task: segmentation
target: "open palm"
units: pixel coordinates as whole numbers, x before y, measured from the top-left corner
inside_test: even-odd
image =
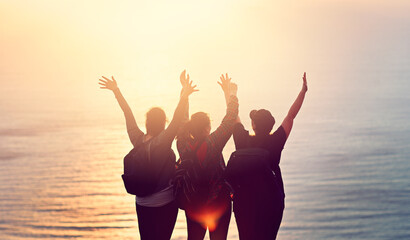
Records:
[[[230,90],[230,86],[231,78],[229,78],[227,72],[224,77],[223,73],[220,78],[221,82],[217,82],[221,87],[224,92],[229,92]]]
[[[187,97],[193,93],[194,92],[198,91],[200,90],[196,89],[197,85],[193,85],[193,81],[191,81],[187,83],[182,89],[182,96]]]
[[[118,88],[117,83],[113,76],[112,75],[112,79],[107,78],[103,76],[101,77],[104,79],[99,79],[99,84],[102,86],[99,88],[104,89],[108,89],[113,91],[114,90]]]

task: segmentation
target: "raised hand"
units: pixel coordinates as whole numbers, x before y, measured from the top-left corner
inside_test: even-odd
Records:
[[[229,78],[227,72],[225,76],[222,74],[220,78],[221,80],[221,82],[216,82],[221,86],[222,90],[226,93],[229,93],[230,89],[230,84],[231,78]]]
[[[102,86],[99,88],[104,89],[108,89],[113,91],[118,88],[117,83],[113,76],[112,75],[112,79],[107,78],[103,76],[101,77],[104,79],[99,79],[99,84]]]
[[[180,80],[182,87],[184,87],[190,83],[189,80],[190,78],[189,73],[186,77],[186,70],[183,70],[180,75]]]
[[[197,85],[193,85],[193,81],[188,81],[190,82],[187,82],[185,86],[183,86],[181,93],[181,97],[186,97],[190,96],[193,92],[196,92],[200,90],[196,89]],[[189,75],[188,78],[189,80]]]
[[[303,79],[303,84],[302,91],[306,92],[308,90],[306,76],[306,72],[304,72]]]

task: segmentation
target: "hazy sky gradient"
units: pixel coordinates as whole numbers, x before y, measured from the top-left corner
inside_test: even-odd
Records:
[[[102,75],[115,76],[133,108],[144,104],[143,112],[153,105],[164,105],[163,97],[177,99],[179,90],[178,75],[185,67],[202,90],[193,99],[193,110],[212,111],[212,106],[204,105],[210,95],[224,101],[216,83],[221,73],[228,72],[238,84],[241,101],[253,106],[268,101],[277,101],[289,106],[301,87],[301,77],[304,71],[308,72],[308,78],[312,97],[326,95],[337,97],[339,88],[350,88],[349,74],[359,69],[364,73],[369,68],[368,74],[363,75],[364,80],[377,80],[377,73],[368,64],[376,62],[385,64],[387,69],[405,63],[394,61],[409,55],[410,21],[410,2],[406,1],[235,1],[123,1],[58,1],[50,0],[30,1],[0,1],[0,81],[2,85],[0,107],[34,111],[47,108],[52,103],[62,108],[108,108],[112,113],[115,103],[109,94],[98,89],[97,80]],[[174,102],[165,107],[169,115],[174,107]],[[346,77],[346,82],[339,81],[341,75]]]

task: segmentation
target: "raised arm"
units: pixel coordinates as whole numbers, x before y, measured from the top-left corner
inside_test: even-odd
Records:
[[[224,93],[226,104],[228,106],[230,98],[231,88],[230,90],[231,84],[231,77],[230,79],[227,73],[226,73],[224,77],[223,73],[220,77],[221,82],[217,82],[221,87]],[[235,94],[236,94],[237,88],[236,86]],[[234,90],[233,88],[232,90]]]
[[[183,117],[180,129],[178,130],[177,137],[177,147],[178,149],[178,145],[181,144],[183,145],[189,138],[189,131],[187,127],[184,126],[189,122],[189,101],[188,101],[183,111]],[[186,70],[184,70],[180,75],[180,80],[182,87],[181,94],[181,96],[183,92],[183,88],[189,84],[189,82],[190,76],[186,74]]]
[[[131,142],[134,146],[137,144],[138,139],[144,135],[144,134],[138,127],[131,109],[120,91],[120,90],[117,85],[117,83],[113,76],[112,75],[112,79],[107,78],[103,76],[99,83],[101,85],[100,89],[107,89],[111,90],[114,94],[124,114],[126,122],[126,126],[129,138]]]
[[[226,104],[228,106],[230,99],[230,90],[231,78],[229,78],[227,72],[224,77],[223,73],[220,78],[221,81],[219,82],[217,82],[221,87],[224,93]],[[239,114],[235,120],[235,123],[241,123],[241,121],[239,116]],[[237,87],[235,83],[235,96],[237,93]]]
[[[186,70],[184,70],[180,75],[180,82],[182,87],[181,92],[181,96],[183,95],[184,91],[188,85],[191,85],[190,78],[189,74],[186,74]],[[184,124],[189,121],[189,100],[188,102],[185,106],[183,113],[183,124]],[[193,86],[196,87],[196,86],[197,85]]]
[[[181,127],[184,123],[188,121],[188,99],[190,95],[194,92],[198,91],[193,83],[189,78],[189,73],[186,78],[186,72],[185,70],[181,73],[180,78],[182,89],[180,95],[180,99],[177,107],[174,113],[173,119],[171,121],[164,134],[166,144],[171,144],[177,134],[179,138],[182,130],[183,131]]]
[[[305,95],[308,89],[307,84],[306,77],[306,73],[304,73],[303,78],[303,85],[301,90],[298,96],[291,107],[287,115],[283,121],[282,123],[282,127],[283,127],[286,134],[286,137],[288,137],[291,131],[293,125],[293,121],[297,115],[301,107],[305,97]]]
[[[226,143],[229,139],[232,134],[232,129],[237,119],[238,115],[238,105],[237,90],[237,86],[235,83],[231,83],[231,78],[228,77],[227,73],[226,76],[221,75],[221,82],[218,82],[224,92],[227,104],[227,108],[225,117],[223,118],[222,122],[218,128],[210,135],[210,139],[217,147],[222,148],[224,147]]]

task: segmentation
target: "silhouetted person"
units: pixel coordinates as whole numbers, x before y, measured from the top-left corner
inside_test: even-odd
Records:
[[[232,129],[238,114],[238,100],[236,96],[237,90],[236,84],[230,82],[230,79],[226,73],[226,77],[222,75],[220,85],[224,91],[227,107],[227,112],[220,125],[214,132],[210,133],[211,129],[209,116],[203,112],[198,112],[192,115],[190,120],[178,135],[177,140],[177,146],[182,162],[188,160],[193,154],[197,164],[200,166],[201,186],[195,186],[200,188],[199,193],[201,197],[199,201],[193,201],[185,205],[185,212],[187,221],[188,235],[188,240],[192,240],[203,239],[208,228],[210,232],[210,240],[226,239],[231,215],[231,203],[230,192],[223,178],[223,174],[225,167],[225,163],[221,152],[232,134]],[[185,112],[186,121],[188,119],[188,106]]]
[[[149,110],[146,115],[146,126],[147,132],[145,135],[138,127],[132,112],[129,106],[120,91],[114,78],[110,79],[103,77],[99,83],[102,89],[109,89],[113,92],[125,116],[127,130],[129,138],[135,149],[144,143],[150,142],[149,152],[150,156],[150,160],[158,166],[158,174],[160,177],[157,182],[154,194],[143,197],[136,196],[136,209],[138,220],[139,231],[142,240],[170,240],[177,216],[178,208],[174,200],[173,188],[170,183],[175,171],[175,162],[176,158],[171,146],[172,143],[183,122],[184,114],[185,109],[188,103],[188,98],[190,94],[197,90],[192,86],[192,82],[188,82],[182,89],[179,102],[169,126],[165,130],[166,118],[165,112],[160,108],[156,107]]]
[[[263,109],[250,111],[250,117],[255,135],[250,137],[249,133],[240,122],[235,125],[233,132],[234,141],[237,150],[242,149],[250,149],[261,148],[268,151],[268,161],[267,168],[274,172],[273,178],[268,178],[276,182],[266,183],[249,183],[251,186],[243,186],[244,192],[235,193],[233,201],[233,206],[240,239],[243,240],[255,239],[262,240],[271,240],[276,238],[282,219],[284,207],[284,188],[279,164],[282,150],[293,126],[293,122],[302,105],[307,90],[306,73],[303,74],[303,86],[297,98],[291,107],[286,117],[279,128],[272,134],[270,133],[275,123],[275,119],[268,110]]]

